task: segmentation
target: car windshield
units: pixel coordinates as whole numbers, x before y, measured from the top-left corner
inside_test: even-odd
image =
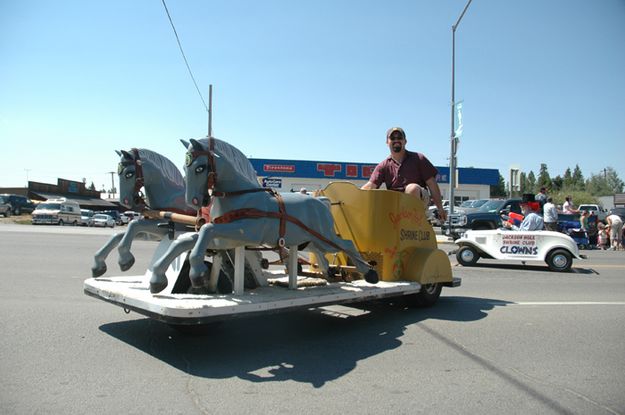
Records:
[[[59,210],[60,210],[61,206],[60,203],[41,203],[40,205],[39,203],[38,209]]]
[[[489,200],[484,204],[480,207],[479,211],[482,212],[494,212],[499,210],[502,206],[505,201],[503,200]]]
[[[477,208],[482,206],[490,200],[487,199],[480,199],[482,200],[477,200],[473,203],[472,207]]]
[[[5,198],[1,196],[0,197],[0,203],[7,203]]]
[[[472,200],[467,200],[463,202],[462,202],[459,207],[472,207],[474,201]]]

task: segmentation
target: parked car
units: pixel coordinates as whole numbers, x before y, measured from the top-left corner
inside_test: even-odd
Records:
[[[501,215],[509,215],[510,212],[521,214],[521,210],[520,205],[521,199],[493,199],[481,206],[478,211],[471,213],[460,213],[451,215],[451,220],[452,228],[450,234],[454,239],[458,238],[465,232],[469,230],[481,230],[496,229],[502,226],[502,222]],[[447,234],[448,222],[442,224],[441,230]]]
[[[580,204],[578,208],[579,211],[587,211],[597,216],[598,220],[602,222],[605,222],[605,218],[608,216],[608,212],[600,206],[596,204]]]
[[[475,199],[471,200],[467,200],[465,201],[460,205],[458,210],[461,210],[465,212],[463,213],[472,213],[478,211],[481,206],[482,206],[490,200],[488,199]]]
[[[12,213],[12,209],[10,204],[5,200],[4,196],[0,196],[0,214],[1,214],[5,217],[10,217]]]
[[[33,212],[35,208],[35,204],[29,199],[24,196],[13,194],[1,194],[5,202],[11,205],[12,213],[14,215],[20,215],[23,213],[29,213]]]
[[[50,199],[39,204],[32,214],[32,224],[59,224],[57,225],[71,224],[75,226],[81,222],[81,215],[80,206],[74,201],[67,200],[64,198],[59,199]]]
[[[91,224],[91,220],[95,213],[93,210],[85,209],[81,209],[81,216],[80,225],[83,226],[92,226]]]
[[[115,222],[115,221],[112,217],[107,214],[95,214],[92,218],[91,220],[92,226],[97,227],[109,227],[114,228],[116,223]]]
[[[623,222],[625,222],[625,207],[617,207],[610,210],[608,215],[615,214],[620,217]]]
[[[116,225],[123,225],[124,223],[122,220],[122,218],[120,212],[115,210],[106,210],[99,213],[105,214],[111,216],[114,220]]]
[[[126,211],[121,214],[122,223],[127,224],[131,221],[136,219],[140,219],[142,216],[140,213],[132,211]]]

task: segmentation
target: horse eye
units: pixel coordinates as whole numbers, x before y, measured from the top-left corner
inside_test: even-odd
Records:
[[[128,172],[124,175],[126,176],[124,177],[128,179],[133,177],[134,176],[134,172]]]
[[[206,168],[206,166],[205,165],[201,165],[197,167],[196,166],[195,173],[197,174],[202,173]]]

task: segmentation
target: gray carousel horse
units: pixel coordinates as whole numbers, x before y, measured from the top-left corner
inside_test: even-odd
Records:
[[[329,265],[323,254],[343,251],[349,256],[359,272],[363,274],[367,282],[378,283],[377,273],[360,255],[351,241],[341,239],[335,234],[333,218],[327,204],[323,200],[298,193],[278,194],[259,185],[256,174],[249,160],[235,147],[221,140],[209,138],[183,143],[187,149],[185,166],[186,184],[186,202],[197,209],[210,203],[211,222],[202,226],[198,234],[193,235],[193,243],[180,241],[180,247],[172,244],[167,252],[154,264],[150,288],[153,294],[165,289],[167,282],[165,271],[170,263],[179,255],[192,246],[189,258],[191,283],[193,287],[201,287],[211,283],[204,260],[207,249],[220,250],[244,246],[262,246],[283,247],[300,246],[308,242],[306,249],[317,256],[322,273],[327,274]]]
[[[180,213],[188,215],[195,215],[195,211],[187,206],[185,202],[185,182],[178,168],[167,158],[155,152],[145,149],[133,149],[129,151],[117,152],[121,158],[118,167],[120,194],[120,203],[133,210],[141,211],[148,206],[152,209]],[[170,228],[159,226],[164,220],[140,219],[129,222],[126,232],[116,234],[94,255],[94,264],[92,268],[92,274],[94,278],[103,275],[107,269],[105,260],[111,251],[118,245],[119,258],[118,262],[122,272],[130,269],[136,260],[130,251],[132,242],[137,235],[141,233],[153,235],[158,238],[163,238],[170,232]],[[141,189],[145,189],[145,198],[141,193]]]

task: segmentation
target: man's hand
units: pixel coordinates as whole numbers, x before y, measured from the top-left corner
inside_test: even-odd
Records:
[[[438,213],[439,221],[442,222],[446,222],[447,220],[447,211],[441,206],[442,207],[438,207]]]

